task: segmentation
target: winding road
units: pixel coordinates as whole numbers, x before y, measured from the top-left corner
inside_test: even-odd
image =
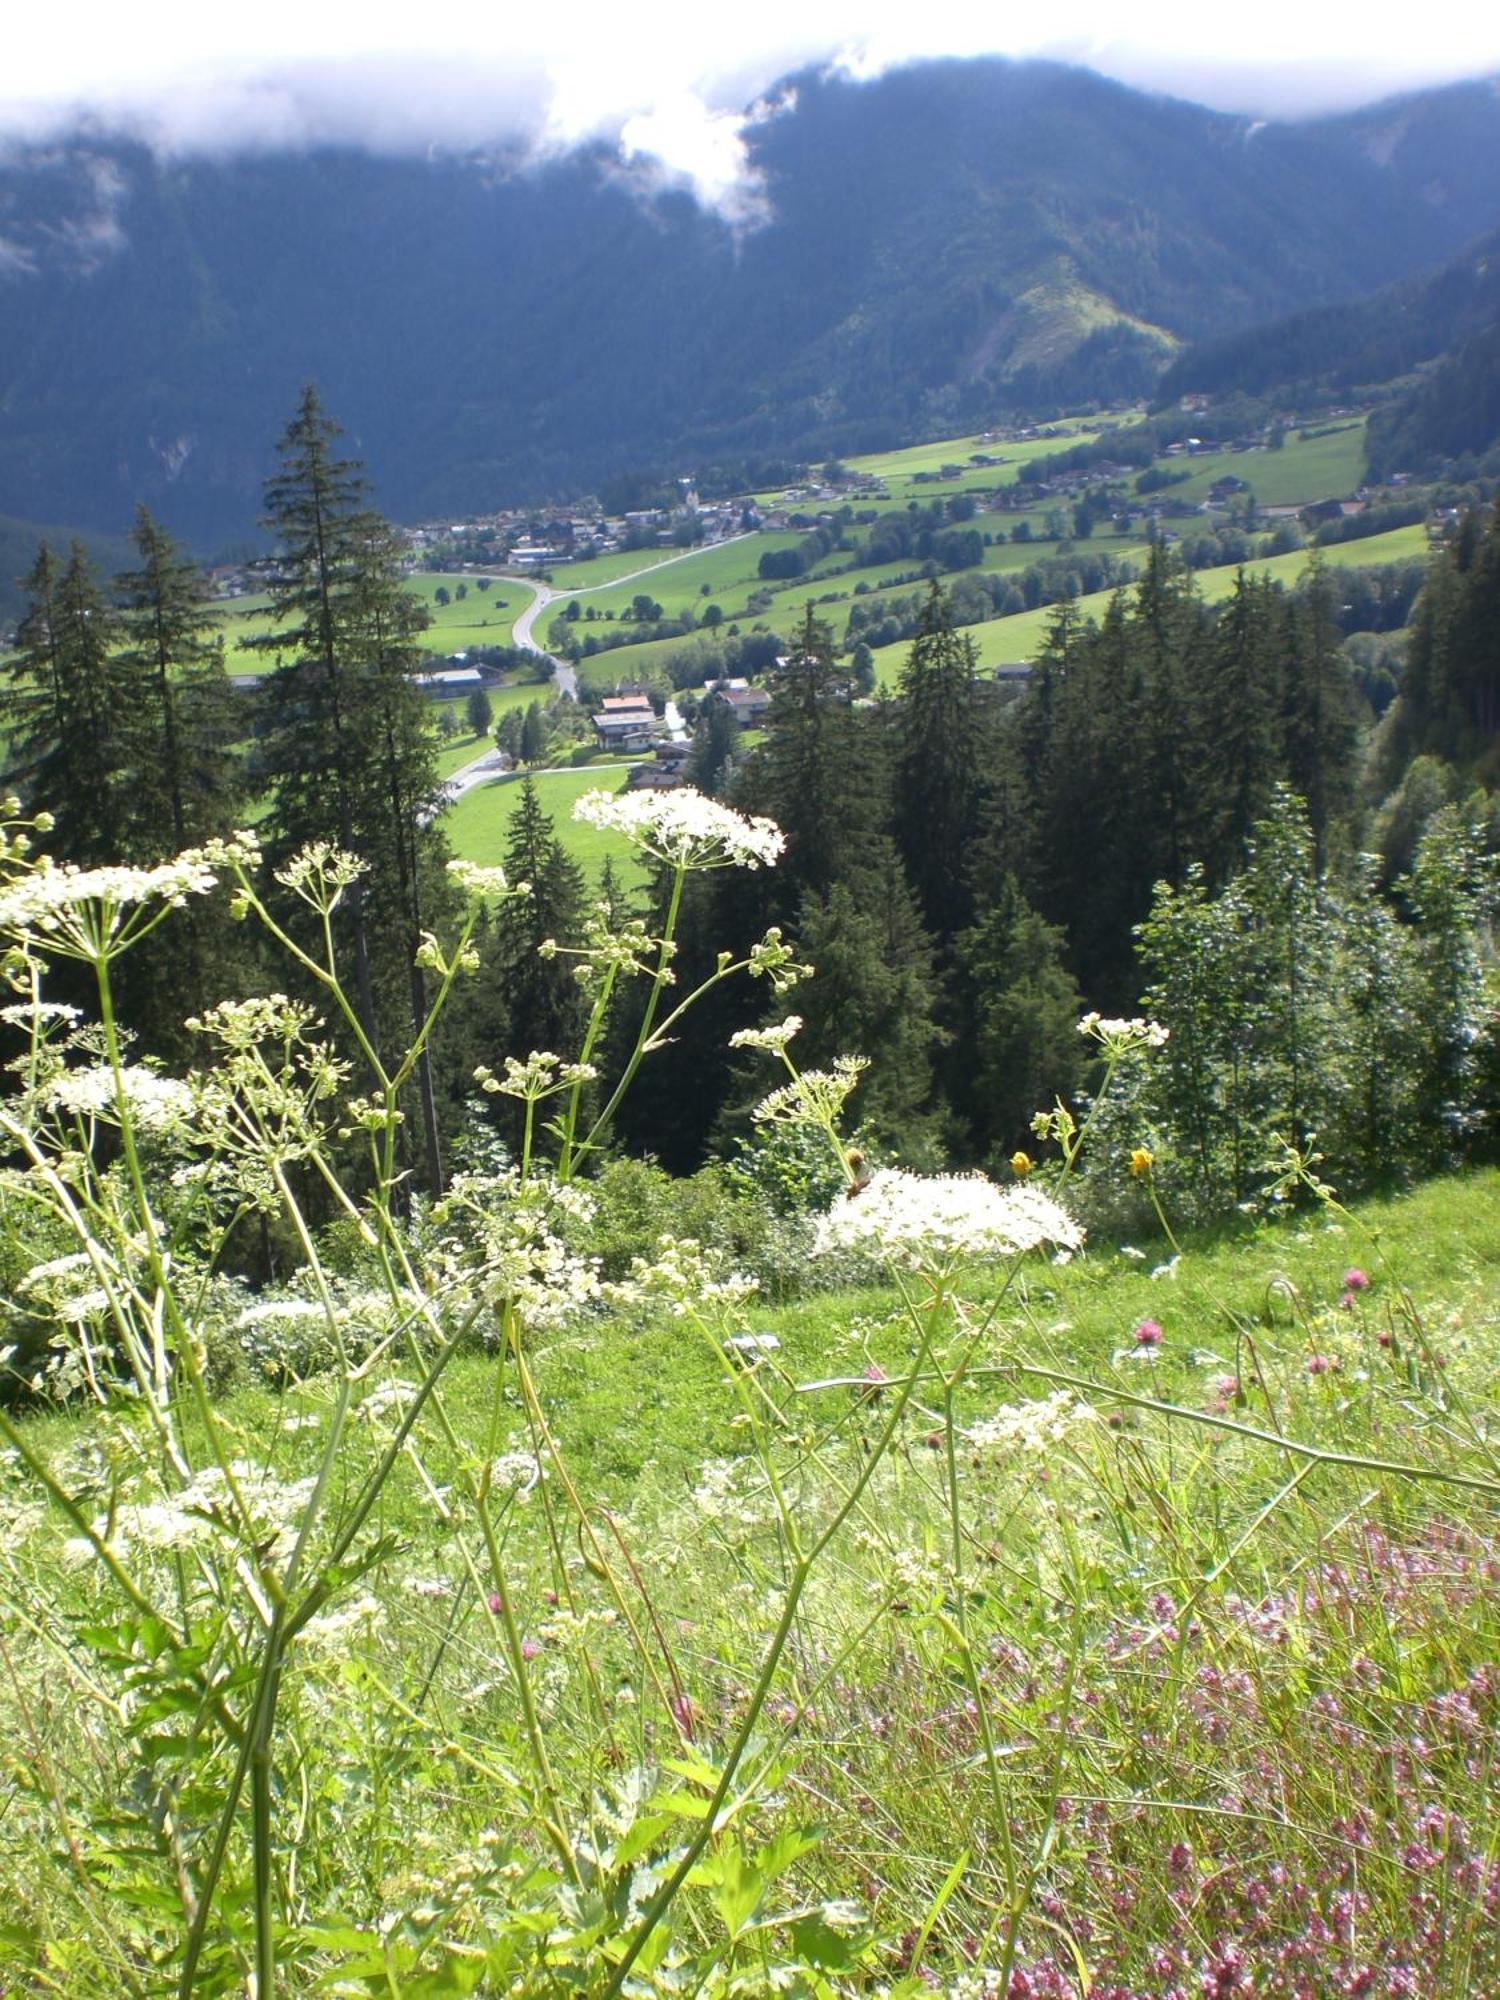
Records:
[[[552,662],[552,682],[556,695],[577,699],[577,673],[572,663],[548,652],[532,635],[535,622],[553,603],[632,582],[703,552],[701,545],[606,581],[570,590],[558,590],[531,577],[508,572],[496,573],[506,584],[522,586],[532,592],[532,602],[517,616],[512,629],[512,644]],[[525,774],[502,763],[503,754],[493,747],[449,775],[441,787],[444,806],[480,785]],[[688,733],[675,701],[668,701],[664,710],[668,736],[682,741]],[[753,537],[757,530],[747,530],[708,546],[721,547]]]
[[[654,574],[663,569],[701,554],[704,544],[642,566],[637,570],[594,584],[571,589],[556,589],[529,576],[500,572],[505,583],[521,585],[533,591],[533,601],[516,619],[512,632],[512,644],[552,660],[553,683],[558,695],[577,696],[577,676],[572,664],[551,654],[533,638],[533,628],[538,618],[555,602],[617,587]],[[753,537],[759,530],[743,530],[737,534],[706,546],[718,548]]]

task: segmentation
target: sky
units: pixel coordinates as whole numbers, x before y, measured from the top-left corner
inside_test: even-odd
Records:
[[[1274,118],[1352,107],[1408,88],[1500,72],[1500,9],[1457,2],[1421,15],[1338,0],[1259,0],[1252,9],[1210,0],[1160,0],[1150,8],[1123,8],[1117,0],[1072,0],[1066,11],[1000,0],[923,9],[906,0],[762,0],[735,10],[719,0],[483,0],[444,0],[424,8],[388,0],[257,0],[253,7],[210,0],[76,0],[58,16],[41,7],[12,8],[0,77],[0,138],[46,139],[86,118],[148,138],[164,150],[198,152],[350,142],[392,152],[520,139],[544,153],[597,135],[619,140],[627,157],[659,160],[708,200],[732,207],[744,176],[744,111],[786,72],[816,61],[862,76],[927,55],[1049,56],[1226,110]]]

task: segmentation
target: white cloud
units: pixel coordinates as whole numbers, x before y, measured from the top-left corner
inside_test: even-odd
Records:
[[[639,166],[647,157],[740,220],[754,214],[758,193],[746,180],[742,109],[792,67],[829,61],[860,77],[924,55],[1037,55],[1084,63],[1137,86],[1163,89],[1236,111],[1291,114],[1346,106],[1396,90],[1500,69],[1500,11],[1477,26],[1457,8],[1422,19],[1338,0],[1311,10],[1300,0],[1265,0],[1256,10],[1205,8],[1200,0],[1164,0],[1124,31],[1117,0],[1073,0],[1064,34],[1044,9],[923,10],[904,0],[762,0],[753,8],[713,11],[687,0],[575,0],[565,9],[502,7],[493,0],[449,0],[439,9],[414,9],[395,0],[266,0],[239,12],[190,0],[75,0],[64,29],[41,9],[12,10],[0,96],[0,135],[45,138],[84,117],[143,136],[162,149],[200,152],[347,142],[393,152],[514,140],[548,151],[605,135]]]

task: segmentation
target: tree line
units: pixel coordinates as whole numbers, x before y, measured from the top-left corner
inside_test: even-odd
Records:
[[[1206,606],[1181,558],[1159,543],[1095,625],[1061,602],[1019,700],[982,674],[951,595],[929,583],[894,695],[872,702],[811,605],[784,650],[762,664],[772,698],[760,745],[747,753],[727,715],[706,708],[693,758],[696,781],[786,829],[784,864],[748,877],[731,870],[691,883],[676,978],[687,987],[711,968],[714,949],[781,924],[816,971],[797,994],[805,1063],[856,1052],[869,1060],[856,1104],[870,1142],[916,1163],[1003,1161],[1026,1137],[1033,1112],[1088,1081],[1075,1022],[1084,1006],[1133,1013],[1146,985],[1173,994],[1172,939],[1265,929],[1240,883],[1294,811],[1318,896],[1355,908],[1363,724],[1333,582],[1316,564],[1299,590],[1244,575],[1221,607]],[[12,776],[55,815],[50,850],[79,864],[147,860],[226,831],[257,811],[271,881],[309,842],[349,849],[365,866],[335,913],[359,1017],[348,1029],[384,1051],[406,1045],[426,1011],[422,941],[453,921],[433,726],[413,679],[426,611],[403,586],[400,547],[311,389],[284,434],[266,496],[265,628],[251,643],[269,657],[253,743],[228,681],[203,578],[146,513],[136,521],[137,564],[105,588],[82,552],[39,552],[5,682]],[[580,1000],[565,960],[539,947],[582,943],[595,904],[529,781],[508,830],[506,867],[531,893],[496,909],[477,933],[481,967],[412,1083],[407,1169],[433,1188],[478,1147],[512,1140],[505,1100],[474,1100],[475,1062],[572,1044]],[[1405,688],[1385,737],[1389,759],[1492,741],[1500,528],[1469,525],[1434,565],[1413,618]],[[727,1046],[747,1003],[726,989],[647,1067],[618,1137],[679,1171],[742,1145],[764,1077]],[[184,1015],[266,976],[230,928],[189,912],[141,951],[121,1004],[147,1051],[175,1052]],[[1405,961],[1378,1001],[1433,1014],[1416,969]],[[606,921],[650,911],[653,884],[631,896],[606,872]],[[1398,931],[1423,922],[1421,894],[1389,902],[1390,871],[1377,891]],[[1445,908],[1479,923],[1472,856]],[[308,911],[286,884],[275,908],[294,935]],[[1398,1052],[1412,1045],[1391,1023],[1360,1045]],[[1403,1111],[1400,1131],[1432,1148],[1439,1136]],[[1321,948],[1326,965],[1355,950],[1348,930]],[[628,997],[614,1034],[630,1043]],[[1239,1182],[1218,1160],[1215,1187]]]

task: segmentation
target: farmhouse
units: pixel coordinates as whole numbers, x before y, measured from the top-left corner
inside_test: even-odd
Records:
[[[752,725],[762,718],[770,706],[771,696],[765,688],[752,686],[743,678],[712,680],[704,684],[705,699],[718,702],[728,708],[742,726]]]
[[[649,748],[658,729],[658,721],[648,699],[643,695],[625,695],[604,698],[598,711],[592,719],[601,746],[621,750],[641,750]]]

